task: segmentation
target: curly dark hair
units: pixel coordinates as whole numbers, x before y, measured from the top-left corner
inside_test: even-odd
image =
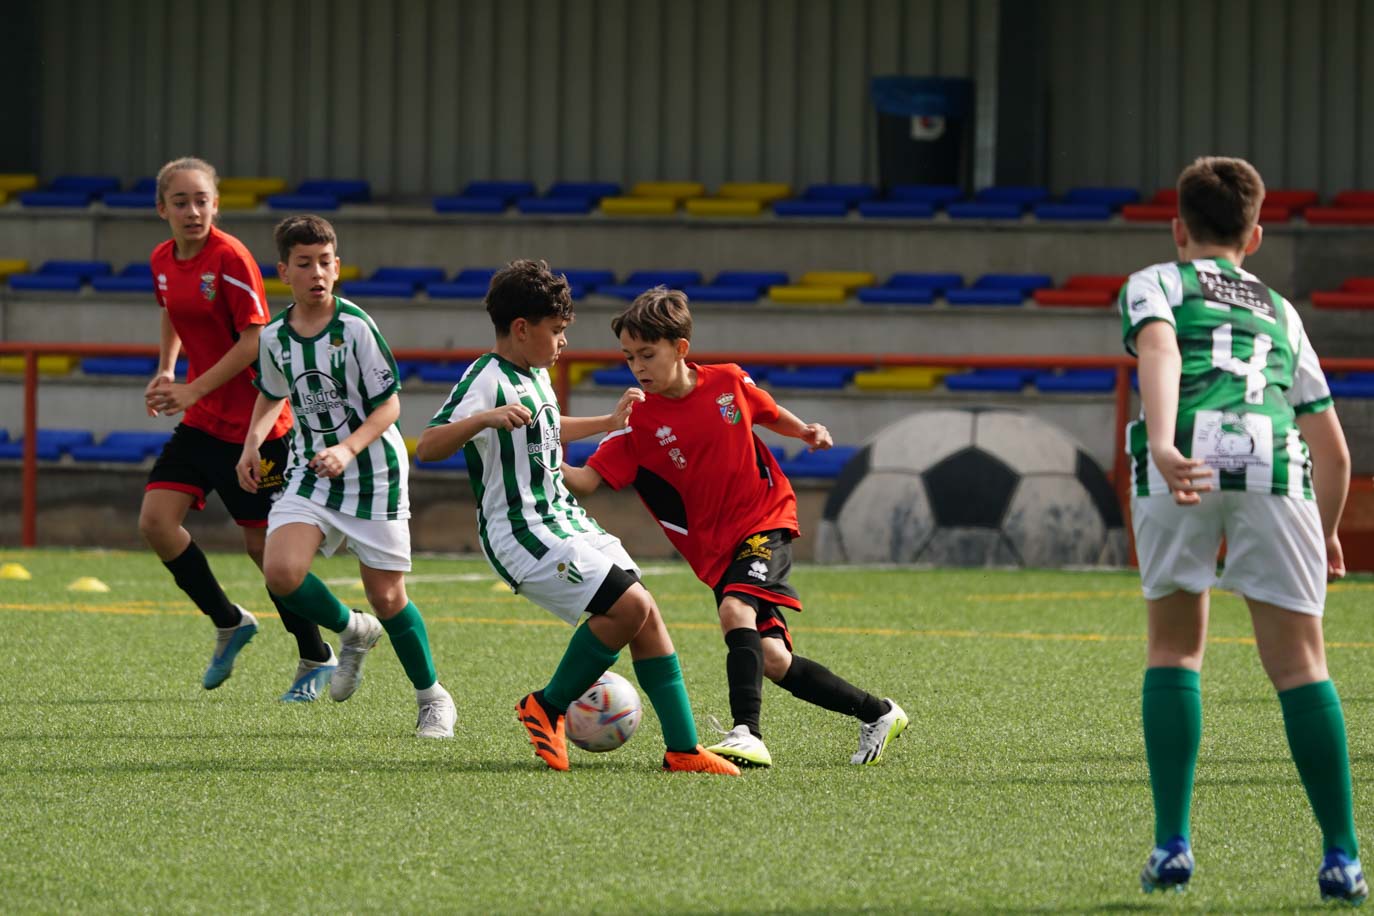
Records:
[[[672,343],[679,339],[692,339],[692,318],[685,293],[662,286],[657,286],[642,293],[619,315],[612,319],[611,325],[614,335],[619,338],[623,330],[638,340],[648,343],[654,343],[665,339]]]
[[[544,260],[518,259],[511,262],[493,276],[485,300],[487,310],[498,336],[507,336],[514,321],[520,318],[535,324],[549,317],[555,316],[571,321],[574,316],[574,311],[569,284],[564,276],[553,274]]]
[[[1191,237],[1200,242],[1238,247],[1245,246],[1256,223],[1265,192],[1263,180],[1254,166],[1244,159],[1223,157],[1200,157],[1182,171],[1178,179],[1179,213]]]
[[[288,263],[292,248],[297,245],[331,244],[335,247],[337,256],[337,236],[332,226],[327,220],[315,215],[294,215],[283,220],[274,228],[274,240],[279,256],[279,263]]]

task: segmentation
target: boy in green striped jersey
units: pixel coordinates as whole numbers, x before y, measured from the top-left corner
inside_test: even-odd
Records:
[[[1323,836],[1324,859],[1318,875],[1321,897],[1360,903],[1369,893],[1358,859],[1346,734],[1340,700],[1327,673],[1322,632],[1326,581],[1345,574],[1337,528],[1349,484],[1350,459],[1328,386],[1294,307],[1240,266],[1262,243],[1258,214],[1265,190],[1258,172],[1242,159],[1200,158],[1179,175],[1179,217],[1172,222],[1178,260],[1149,267],[1132,275],[1119,296],[1126,350],[1138,354],[1142,418],[1128,427],[1127,446],[1133,462],[1132,519],[1148,617],[1148,646],[1141,713],[1155,810],[1155,846],[1140,877],[1144,890],[1185,887],[1194,870],[1189,838],[1192,785],[1201,732],[1200,674],[1207,626],[1209,589],[1215,585],[1240,593],[1249,607],[1261,662],[1278,694],[1291,752]],[[1223,573],[1217,578],[1217,553],[1224,536],[1227,550]]]
[[[732,763],[700,746],[676,653],[657,606],[639,579],[639,570],[615,537],[604,532],[568,492],[562,475],[562,438],[572,440],[624,427],[638,392],[626,392],[612,415],[595,418],[562,418],[548,370],[566,344],[565,331],[575,315],[566,278],[552,275],[544,263],[520,259],[493,276],[485,302],[496,333],[495,348],[472,364],[423,434],[416,452],[421,461],[443,460],[462,448],[477,502],[480,542],[493,569],[511,588],[577,628],[547,686],[522,698],[515,710],[538,756],[553,770],[569,769],[564,717],[568,706],[614,664],[622,647],[629,646],[637,679],[660,718],[667,748],[662,769],[739,775]]]
[[[318,216],[294,216],[282,221],[274,230],[281,277],[291,287],[294,303],[265,326],[259,344],[258,397],[237,470],[241,486],[253,493],[259,484],[259,447],[283,401],[289,398],[297,420],[282,491],[269,514],[264,570],[268,589],[290,610],[342,635],[338,666],[330,684],[331,699],[348,700],[361,681],[363,660],[385,631],[416,691],[419,710],[415,734],[428,738],[451,738],[456,715],[453,700],[437,679],[423,618],[406,594],[404,575],[411,568],[406,448],[398,428],[400,386],[390,349],[370,317],[354,304],[332,294],[339,270],[334,229]],[[348,608],[309,570],[316,551],[332,555],[344,541],[357,557],[364,590],[376,616]]]

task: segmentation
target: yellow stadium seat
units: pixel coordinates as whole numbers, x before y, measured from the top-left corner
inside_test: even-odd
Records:
[[[857,388],[864,390],[929,390],[935,388],[943,377],[953,371],[945,368],[917,367],[889,367],[871,371],[855,373],[854,383]]]
[[[265,291],[269,297],[291,297],[291,290],[288,284],[278,278],[264,278]]]
[[[686,200],[685,206],[688,213],[700,216],[716,216],[743,217],[758,216],[762,212],[763,201],[754,199],[722,198],[696,198]]]
[[[593,361],[573,361],[568,364],[569,379],[572,386],[577,386],[593,372],[602,368],[606,368],[607,364]]]
[[[68,374],[74,369],[78,362],[77,357],[69,355],[42,355],[38,357],[37,366],[39,373],[45,375],[63,375]],[[7,355],[0,358],[0,373],[9,374],[22,374],[24,370],[24,355]]]
[[[416,453],[418,445],[418,437],[414,436],[406,436],[402,438],[405,445],[409,456],[414,456]]]
[[[29,265],[27,261],[22,259],[0,259],[0,279],[3,279],[12,274],[25,273],[29,271]]]
[[[0,191],[12,192],[38,189],[38,178],[36,174],[20,173],[0,173]]]
[[[842,286],[848,294],[859,287],[875,285],[876,277],[872,272],[850,271],[811,271],[803,274],[799,281],[803,285],[834,286]]]
[[[287,190],[287,183],[283,178],[269,177],[225,177],[220,179],[219,188],[222,198],[225,193],[247,193],[259,196],[282,193]]]
[[[348,281],[361,279],[362,275],[361,268],[355,264],[348,263],[340,266],[339,271],[339,281]]]
[[[258,200],[258,195],[252,192],[240,191],[221,191],[219,201],[220,210],[244,210],[257,208]]]
[[[820,304],[843,303],[847,297],[847,291],[843,286],[833,285],[800,284],[773,286],[769,288],[769,298],[775,302],[791,304]]]
[[[645,197],[623,196],[603,198],[600,205],[603,212],[612,215],[668,215],[676,212],[678,200],[670,197]]]
[[[4,190],[0,190],[0,205],[7,203],[9,199],[9,192]]]
[[[784,183],[760,182],[728,182],[720,185],[717,193],[719,197],[723,198],[757,200],[765,203],[790,197],[792,193],[791,187]]]
[[[656,198],[670,198],[676,201],[705,196],[705,186],[699,182],[665,181],[655,181],[651,182],[639,182],[633,185],[629,195],[633,197]]]

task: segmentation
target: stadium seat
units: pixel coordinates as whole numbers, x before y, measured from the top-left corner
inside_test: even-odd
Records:
[[[412,282],[405,281],[367,280],[358,280],[340,284],[342,293],[345,297],[374,298],[410,298],[416,293],[416,287]]]
[[[1314,291],[1311,295],[1311,300],[1315,308],[1324,309],[1353,310],[1374,310],[1374,292],[1324,291]],[[11,278],[12,285],[15,278]]]
[[[836,445],[829,449],[814,451],[803,448],[793,458],[779,463],[783,473],[790,478],[810,478],[833,479],[838,477],[846,464],[860,449],[856,446]]]
[[[885,285],[881,287],[867,287],[857,290],[857,297],[860,302],[871,304],[924,305],[932,304],[936,295],[936,290],[931,287]]]
[[[1061,288],[1057,289],[1036,289],[1031,296],[1037,304],[1047,306],[1083,306],[1087,307],[1108,306],[1115,302],[1117,294],[1105,289],[1084,288],[1078,289]]]
[[[1017,220],[1022,218],[1025,209],[1023,204],[1015,202],[955,202],[946,207],[947,214],[953,219],[980,219]]]
[[[593,290],[602,286],[614,284],[617,280],[614,272],[608,269],[582,268],[561,268],[551,271],[556,275],[562,274],[570,284],[579,285],[589,290]]]
[[[775,302],[787,304],[834,304],[844,302],[848,296],[844,286],[808,284],[787,284],[768,287],[768,298]]]
[[[981,305],[1014,306],[1022,305],[1028,294],[1018,289],[983,287],[962,288],[946,291],[945,298],[950,305]]]
[[[1034,205],[1032,212],[1037,219],[1051,221],[1105,221],[1111,219],[1112,211],[1109,205],[1101,203],[1064,203],[1048,202]]]
[[[445,272],[442,268],[434,267],[417,267],[383,266],[374,271],[369,280],[381,282],[401,282],[411,284],[413,290],[426,284],[441,282],[445,279]]]
[[[702,183],[690,181],[647,181],[634,183],[628,196],[636,198],[657,199],[668,199],[673,201],[675,205],[685,200],[704,196],[705,188]]]
[[[414,463],[417,469],[426,470],[466,470],[465,453],[460,448],[455,454],[443,460],[434,462],[426,462],[416,459]]]
[[[1149,203],[1147,204],[1129,204],[1121,207],[1121,217],[1127,221],[1146,222],[1166,222],[1172,220],[1177,214],[1177,204],[1172,204]]]
[[[105,206],[126,209],[153,209],[156,205],[156,195],[155,191],[111,191],[104,194],[101,199]]]
[[[642,293],[651,288],[655,284],[635,283],[624,283],[600,285],[596,290],[598,295],[630,301],[636,298]]]
[[[928,219],[934,217],[935,209],[933,204],[921,201],[891,200],[860,201],[858,208],[860,215],[866,218],[889,219]]]
[[[1306,189],[1266,189],[1263,203],[1267,206],[1282,207],[1291,210],[1299,211],[1319,203],[1319,195],[1316,190]]]
[[[308,212],[326,212],[338,210],[340,206],[340,198],[334,195],[322,193],[305,193],[300,192],[270,195],[266,198],[269,209],[278,210],[290,210]]]
[[[120,190],[120,181],[116,176],[108,175],[89,175],[68,174],[57,177],[49,184],[47,190],[54,192],[77,192],[89,194],[93,196]]]
[[[109,262],[96,260],[50,260],[44,262],[39,270],[40,274],[51,275],[74,276],[87,280],[97,276],[106,276],[112,274],[112,267]]]
[[[57,460],[72,448],[91,444],[94,440],[93,434],[87,430],[59,429],[44,429],[40,428],[37,432],[35,445],[38,458],[45,460]],[[20,437],[0,445],[0,458],[21,459],[23,455],[24,438]]]
[[[702,276],[700,272],[695,270],[639,270],[631,273],[625,280],[626,285],[643,284],[647,287],[662,285],[671,288],[681,288],[687,285],[698,284],[702,283]]]
[[[1304,216],[1308,223],[1315,224],[1374,224],[1374,207],[1314,207],[1307,208],[1304,212]]]
[[[83,191],[66,191],[36,190],[20,193],[21,206],[27,207],[82,208],[88,206],[95,195],[91,192]]]
[[[721,184],[717,190],[717,196],[721,198],[754,200],[769,203],[785,199],[791,196],[792,190],[789,184],[772,182],[727,182]]]
[[[608,368],[607,364],[599,362],[580,360],[569,361],[567,369],[570,383],[573,387],[579,385],[599,369]]]
[[[227,192],[221,191],[219,201],[219,210],[248,210],[257,208],[259,200],[259,195],[246,192]]]
[[[110,433],[98,444],[74,445],[68,452],[75,461],[92,462],[140,463],[160,452],[172,435],[170,431],[118,431]]]
[[[862,390],[887,391],[921,391],[933,389],[943,377],[949,374],[952,370],[943,368],[921,367],[904,367],[885,367],[872,371],[862,371],[855,374],[852,381],[856,387]]]
[[[441,213],[498,214],[504,212],[507,207],[506,201],[498,197],[470,197],[457,195],[453,196],[434,197],[433,202],[434,211]]]
[[[97,276],[92,278],[91,283],[93,289],[99,292],[145,293],[153,293],[155,289],[154,278],[149,274],[122,274],[117,276]]]
[[[669,215],[676,212],[678,204],[676,199],[669,197],[658,198],[633,196],[604,197],[600,202],[600,210],[608,215],[625,216],[650,216]]]
[[[878,199],[879,194],[876,186],[865,184],[812,184],[805,189],[801,198],[811,201],[824,201],[839,202],[849,206],[865,201]]]
[[[1139,202],[1140,194],[1135,188],[1123,187],[1077,187],[1069,190],[1063,197],[1063,202],[1067,204],[1091,204],[1104,205],[1114,211],[1128,204]]]
[[[292,293],[289,285],[277,277],[275,269],[272,274],[264,277],[264,289],[269,298],[291,297]]]
[[[761,294],[761,287],[753,285],[729,284],[689,284],[681,288],[691,302],[741,303],[757,301]]]
[[[36,368],[40,375],[65,375],[71,372],[78,364],[78,358],[72,355],[58,354],[38,355]],[[25,357],[21,355],[0,356],[0,373],[13,374],[22,374],[25,370]]]
[[[301,195],[324,195],[336,198],[339,202],[364,203],[369,202],[371,198],[369,181],[361,179],[307,179],[298,186],[297,193]]]
[[[701,197],[686,200],[684,207],[690,215],[717,217],[750,217],[759,216],[763,210],[764,202],[756,199],[746,198]]]
[[[1080,369],[1076,370],[1066,370],[1061,373],[1041,372],[1035,374],[1034,383],[1037,389],[1043,392],[1072,392],[1095,393],[1112,391],[1115,387],[1115,371],[1111,369]]]
[[[536,193],[535,185],[528,181],[507,181],[487,180],[469,182],[459,196],[471,198],[496,198],[508,205],[519,199],[535,197]]]
[[[884,286],[891,288],[910,287],[931,289],[939,293],[943,293],[951,289],[963,288],[965,280],[962,274],[950,272],[932,272],[928,273],[914,272],[898,272],[890,276]]]
[[[594,204],[605,197],[621,195],[621,186],[617,183],[588,181],[586,182],[558,182],[552,185],[545,194],[545,199],[567,198],[589,200]]]
[[[422,363],[416,364],[416,373],[421,380],[428,383],[436,383],[453,384],[458,382],[470,366],[470,362],[434,363]]]
[[[1356,208],[1374,208],[1374,190],[1346,190],[1338,193],[1332,198],[1332,204],[1337,207]]]
[[[596,450],[599,442],[582,440],[568,443],[563,447],[563,461],[573,467],[585,466],[586,462]]]
[[[1020,392],[1035,374],[1034,370],[1010,368],[1012,369],[976,369],[965,373],[948,375],[943,380],[946,387],[952,391],[1009,392]]]
[[[220,178],[219,189],[222,198],[227,193],[237,193],[249,194],[259,197],[277,194],[286,193],[288,185],[285,179],[277,177],[260,177],[231,176]]]
[[[1009,185],[1005,186],[993,186],[981,189],[974,196],[974,202],[985,204],[1015,204],[1023,208],[1041,203],[1050,199],[1050,193],[1047,188],[1038,186],[1026,186]]]
[[[82,279],[78,276],[36,273],[12,274],[8,279],[10,287],[15,290],[53,292],[79,292],[83,284]]]
[[[463,268],[453,278],[454,283],[479,283],[485,286],[489,285],[498,268]]]
[[[1350,292],[1365,292],[1374,293],[1374,277],[1351,277],[1342,282],[1340,290]]]
[[[522,198],[517,201],[517,209],[522,213],[532,215],[581,215],[590,213],[597,203],[597,199],[574,197],[530,197]]]
[[[1328,380],[1331,392],[1334,397],[1347,398],[1374,398],[1374,373],[1368,372],[1352,372]]]
[[[963,199],[964,195],[963,189],[956,185],[897,185],[888,192],[888,200],[895,201],[921,202],[939,208]]]
[[[1028,296],[1034,289],[1050,288],[1053,284],[1052,278],[1047,274],[995,273],[983,274],[974,281],[973,288],[978,289],[1014,289]]]
[[[852,271],[821,270],[804,272],[800,279],[800,283],[806,285],[829,286],[839,286],[849,293],[861,287],[872,286],[876,284],[876,277],[873,273],[864,271]]]
[[[12,193],[38,189],[38,175],[31,173],[0,173],[0,191]]]
[[[768,380],[770,387],[784,387],[814,389],[842,389],[850,382],[860,367],[846,366],[821,366],[800,368],[792,370],[781,369],[770,373]]]
[[[22,259],[0,259],[0,281],[12,275],[26,273],[29,271],[29,261]]]
[[[1105,274],[1079,274],[1068,277],[1064,284],[1064,289],[1102,289],[1116,295],[1129,277],[1125,275]]]
[[[628,387],[637,386],[637,380],[629,368],[625,366],[592,370],[591,374],[595,384],[601,386]]]
[[[786,284],[790,281],[788,275],[785,271],[775,271],[723,270],[718,273],[712,282],[716,285],[723,286],[752,286],[761,291],[770,286]]]
[[[842,217],[847,215],[849,206],[845,201],[836,200],[787,199],[775,202],[773,206],[774,213],[778,216],[787,217]]]

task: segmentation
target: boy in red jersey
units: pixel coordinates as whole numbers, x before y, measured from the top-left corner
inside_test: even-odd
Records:
[[[584,468],[563,468],[569,489],[577,496],[589,495],[603,480],[617,490],[631,484],[700,579],[714,590],[727,650],[726,665],[734,727],[710,750],[746,766],[772,765],[759,728],[762,681],[764,675],[802,700],[860,719],[860,743],[851,763],[877,764],[888,743],[905,729],[909,719],[895,702],[871,696],[810,659],[794,655],[782,608],[801,611],[801,600],[787,580],[791,564],[790,541],[799,535],[795,494],[773,455],[752,430],[755,423],[823,450],[833,443],[824,425],[805,423],[781,407],[736,364],[700,365],[686,361],[693,324],[685,294],[659,287],[640,295],[612,324],[629,365],[644,392],[627,428],[608,434]]]
[[[280,489],[287,458],[286,437],[293,423],[289,409],[283,408],[263,448],[262,477],[267,485],[254,495],[239,488],[235,470],[257,394],[253,382],[260,330],[270,319],[265,291],[256,261],[241,242],[213,226],[218,207],[217,176],[212,166],[196,158],[182,158],[165,164],[157,176],[157,211],[169,224],[173,237],[155,248],[150,259],[162,312],[158,371],[145,388],[145,406],[151,415],[184,415],[150,473],[140,513],[139,529],[182,589],[218,629],[215,651],[202,679],[205,690],[216,688],[230,676],[236,656],[258,631],[254,616],[228,599],[183,522],[189,509],[203,509],[207,493],[214,490],[242,529],[248,555],[261,567],[271,494]],[[276,605],[284,625],[297,639],[300,658],[295,678],[283,701],[310,701],[318,697],[337,665],[332,649],[322,641],[317,625]],[[184,348],[188,361],[187,382],[175,382],[175,363]]]

